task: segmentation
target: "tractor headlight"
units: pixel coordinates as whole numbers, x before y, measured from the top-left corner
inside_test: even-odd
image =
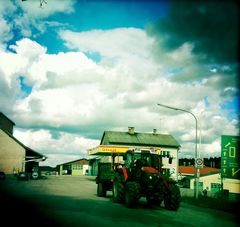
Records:
[[[149,176],[149,179],[152,180],[152,176]]]

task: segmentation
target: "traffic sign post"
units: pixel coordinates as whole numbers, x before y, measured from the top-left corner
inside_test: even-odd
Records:
[[[196,181],[195,185],[196,189],[196,198],[198,198],[199,190],[199,185],[200,169],[204,168],[203,167],[203,159],[201,158],[195,158],[195,168],[196,174],[195,172],[196,176]]]

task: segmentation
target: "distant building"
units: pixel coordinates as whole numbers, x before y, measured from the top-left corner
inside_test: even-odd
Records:
[[[0,111],[0,171],[2,171],[6,174],[16,174],[19,172],[26,172],[30,175],[34,169],[38,168],[40,161],[43,161],[47,158],[41,154],[26,146],[18,140],[13,136],[13,126],[16,124],[1,112]]]
[[[87,175],[88,173],[88,165],[89,161],[88,160],[83,158],[84,159],[80,159],[64,163],[61,164],[56,167],[59,174],[60,175],[79,175],[77,176],[83,175]]]
[[[88,150],[88,154],[97,156],[101,160],[97,159],[94,161],[99,162],[111,162],[111,155],[114,154],[116,155],[125,153],[129,148],[134,148],[159,149],[164,157],[162,158],[163,169],[170,174],[176,179],[178,171],[178,152],[180,148],[180,145],[172,135],[166,134],[158,134],[155,128],[152,133],[144,133],[136,132],[134,127],[129,127],[127,131],[123,132],[115,131],[106,131],[103,133],[101,141],[99,146]],[[90,166],[92,172],[97,173],[97,171],[93,169],[94,167]],[[170,156],[172,159],[172,163],[168,162]],[[118,162],[120,162],[122,157],[118,157]],[[95,164],[95,168],[98,166]],[[94,162],[91,163],[94,164]]]
[[[206,189],[213,192],[219,192],[221,189],[221,182],[220,169],[213,168],[204,166],[200,171],[199,184],[199,190],[200,192],[205,189]],[[179,182],[182,186],[187,188],[194,189],[195,175],[195,170],[194,166],[179,166],[179,173],[178,178]]]
[[[199,185],[199,191],[206,189],[212,192],[218,192],[223,189],[228,191],[231,193],[236,193],[240,194],[240,179],[223,178],[221,174],[221,169],[219,168],[215,168],[207,166],[205,166],[200,170]],[[179,171],[178,180],[182,187],[193,189],[194,189],[195,175],[195,169],[193,165],[186,166],[186,164],[190,164],[191,160],[189,161],[185,161],[184,159],[184,162],[180,162],[181,164],[185,164],[184,166],[180,165],[179,166]],[[210,158],[208,163],[206,164],[213,166],[219,166],[219,165],[221,158]],[[205,164],[205,160],[204,158],[204,162]]]

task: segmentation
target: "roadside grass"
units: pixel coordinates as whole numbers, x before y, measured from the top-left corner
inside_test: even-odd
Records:
[[[228,198],[222,197],[215,198],[199,195],[198,199],[196,199],[192,197],[183,196],[182,198],[182,202],[183,202],[201,207],[214,209],[235,214],[239,214],[240,208],[240,201],[229,201]]]

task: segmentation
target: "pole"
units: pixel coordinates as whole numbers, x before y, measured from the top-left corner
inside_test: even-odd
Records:
[[[198,157],[197,142],[197,138],[198,122],[196,116],[191,112],[187,110],[179,108],[173,107],[166,105],[160,104],[156,104],[159,106],[170,109],[174,110],[179,111],[185,112],[190,114],[194,117],[195,121],[195,162]],[[194,196],[197,200],[198,199],[199,189],[199,168],[198,170],[195,163],[194,168],[194,175],[195,181],[194,192]]]

